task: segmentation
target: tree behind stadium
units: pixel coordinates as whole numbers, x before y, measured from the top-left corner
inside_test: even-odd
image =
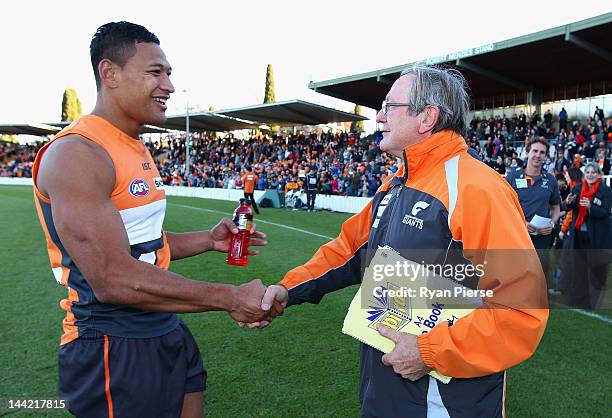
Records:
[[[271,103],[275,103],[275,94],[273,74],[272,64],[268,64],[266,74],[265,92],[264,99],[264,104]]]
[[[71,88],[67,88],[64,92],[62,102],[62,110],[61,121],[74,121],[82,116],[82,105],[79,99],[75,90]]]
[[[364,132],[364,128],[362,119],[361,121],[353,121],[351,124],[350,131],[353,132]],[[354,110],[354,114],[362,116],[362,110],[360,105],[356,104]]]
[[[264,100],[264,104],[271,103],[275,103],[275,92],[273,74],[272,64],[267,64],[266,78]],[[278,125],[270,125],[270,129],[273,133],[277,133],[280,128]]]

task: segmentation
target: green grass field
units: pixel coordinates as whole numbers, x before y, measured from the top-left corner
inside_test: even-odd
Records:
[[[262,330],[243,330],[236,326],[227,314],[218,312],[184,315],[183,319],[198,341],[209,375],[205,409],[210,417],[358,417],[358,342],[340,332],[344,315],[356,288],[349,288],[328,296],[318,305],[302,305],[291,308],[269,328]],[[63,315],[58,303],[66,293],[54,280],[50,269],[42,232],[36,217],[31,188],[2,186],[0,190],[0,248],[2,272],[0,279],[0,398],[47,398],[57,396],[57,351]],[[600,417],[611,415],[612,324],[567,310],[554,309],[540,348],[531,359],[508,372],[507,412],[510,417]],[[259,277],[267,284],[280,280],[286,271],[306,261],[326,239],[262,222],[266,221],[290,226],[326,236],[335,236],[347,214],[294,212],[286,210],[264,209],[257,227],[269,235],[269,244],[248,268],[226,266],[222,254],[208,254],[172,263],[171,270],[192,278],[238,284]],[[177,232],[211,228],[223,214],[230,215],[235,205],[231,202],[169,197],[165,229]],[[0,411],[0,416],[68,416],[63,412],[29,413]]]

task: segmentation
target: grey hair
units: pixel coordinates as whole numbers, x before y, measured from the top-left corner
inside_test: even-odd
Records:
[[[407,103],[410,114],[415,115],[424,110],[427,105],[438,107],[439,111],[439,118],[432,132],[436,133],[444,130],[450,130],[464,136],[468,124],[467,120],[470,100],[467,82],[461,73],[455,69],[421,65],[415,65],[401,72],[401,76],[411,74],[415,76]]]
[[[590,167],[591,168],[593,168],[595,172],[597,172],[600,176],[603,175],[603,171],[598,163],[592,162],[590,162],[586,164],[584,170],[586,173],[586,169]]]

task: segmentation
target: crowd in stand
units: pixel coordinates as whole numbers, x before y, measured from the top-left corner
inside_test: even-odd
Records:
[[[308,172],[313,171],[319,176],[319,193],[333,195],[371,197],[388,174],[397,171],[398,163],[394,158],[382,154],[371,139],[355,134],[339,133],[341,134],[253,136],[247,140],[228,137],[220,138],[202,137],[193,139],[190,154],[190,170],[186,174],[184,167],[184,140],[172,140],[165,146],[157,142],[149,144],[165,184],[195,187],[242,188],[242,175],[248,166],[259,176],[256,190],[275,189],[285,193],[288,183],[296,183],[301,187]]]
[[[358,134],[324,134],[318,135],[259,135],[246,139],[203,136],[193,137],[190,152],[190,169],[186,173],[184,138],[148,143],[165,184],[213,188],[242,188],[242,176],[247,166],[252,166],[258,177],[257,190],[274,189],[284,192],[288,183],[302,183],[307,171],[315,171],[319,177],[319,192],[323,194],[371,197],[386,176],[396,171],[399,163],[379,150],[371,137],[363,137]],[[487,119],[475,118],[471,121],[465,137],[468,145],[478,153],[484,162],[503,175],[509,170],[525,165],[520,153],[526,141],[534,137],[545,137],[554,145],[544,166],[547,171],[559,176],[571,167],[582,167],[589,161],[599,162],[605,175],[610,174],[610,150],[612,146],[612,121],[605,122],[600,108],[593,117],[584,122],[576,121],[569,123],[566,116],[553,128],[551,111],[547,111],[541,118],[536,112],[529,117],[523,111],[510,117],[492,115]],[[11,143],[0,143],[0,177],[31,177],[31,170],[35,155],[42,144],[19,145]]]
[[[22,145],[10,142],[0,142],[0,177],[32,177],[32,168],[34,160],[36,154],[43,144],[39,142],[34,144]]]
[[[466,140],[470,146],[478,152],[484,162],[504,176],[509,169],[523,167],[525,162],[518,152],[530,138],[542,137],[550,141],[552,145],[548,158],[544,165],[545,170],[556,175],[566,172],[569,167],[584,167],[587,162],[594,161],[601,165],[605,176],[610,173],[610,149],[612,145],[612,120],[605,121],[598,107],[595,116],[584,122],[574,121],[571,124],[560,119],[558,131],[552,124],[552,112],[546,111],[543,120],[537,112],[528,117],[523,112],[510,118],[503,116],[491,116],[487,119],[475,118],[471,121],[466,136]]]

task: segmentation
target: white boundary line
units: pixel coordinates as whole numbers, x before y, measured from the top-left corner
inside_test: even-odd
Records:
[[[551,301],[549,305],[565,308],[576,313],[602,321],[609,324],[612,324],[612,318],[607,317],[596,313],[577,308],[574,308],[557,302]],[[264,220],[258,219],[256,223],[262,223],[299,232],[329,240],[333,239],[333,237],[315,233],[305,230]],[[208,209],[186,205],[178,204],[169,202],[168,205],[173,206],[200,211],[224,215],[228,215],[228,213],[216,210]]]
[[[272,225],[278,227],[287,229],[318,237],[327,240],[331,240],[335,238],[333,237],[324,235],[293,227],[285,225],[263,220],[257,219],[255,223],[260,223]],[[231,214],[231,213],[197,207],[186,205],[168,202],[168,205],[206,212],[218,214],[226,216]]]
[[[567,305],[552,301],[551,300],[550,305],[563,308],[566,308],[571,311],[593,318],[600,320],[609,324],[612,324],[612,318],[607,317],[599,314],[582,309],[578,308],[573,308]]]

